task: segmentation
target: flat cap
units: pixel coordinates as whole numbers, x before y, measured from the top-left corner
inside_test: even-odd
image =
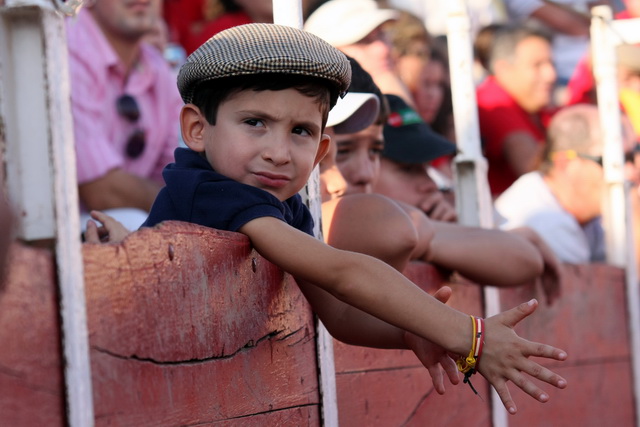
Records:
[[[190,55],[180,69],[177,81],[178,89],[185,103],[192,102],[194,89],[200,82],[234,76],[275,73],[280,74],[292,74],[311,76],[324,79],[334,83],[341,95],[345,94],[350,84],[351,71],[349,62],[344,54],[319,37],[308,32],[287,26],[265,23],[253,23],[230,28],[213,36]]]

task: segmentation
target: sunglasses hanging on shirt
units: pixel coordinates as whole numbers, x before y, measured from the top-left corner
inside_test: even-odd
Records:
[[[140,110],[136,100],[132,95],[124,94],[116,99],[116,107],[118,114],[132,123],[137,123],[140,117]],[[144,151],[146,143],[145,134],[144,130],[137,128],[133,132],[128,139],[125,148],[125,152],[128,157],[132,159],[138,158]]]

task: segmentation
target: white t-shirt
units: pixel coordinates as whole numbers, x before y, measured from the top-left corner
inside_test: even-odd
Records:
[[[504,223],[500,224],[501,229],[510,229],[525,226],[533,228],[551,248],[561,261],[576,264],[603,261],[605,257],[604,233],[601,223],[601,219],[597,218],[582,226],[577,221],[574,216],[564,210],[550,190],[539,172],[530,172],[520,177],[503,193],[495,200],[495,206],[500,216],[504,218]]]

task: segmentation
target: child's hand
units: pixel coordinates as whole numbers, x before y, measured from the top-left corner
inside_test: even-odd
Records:
[[[529,395],[541,402],[546,402],[549,398],[526,374],[553,385],[558,388],[565,388],[567,384],[566,380],[548,369],[529,359],[530,356],[543,357],[561,361],[567,359],[567,354],[563,351],[552,346],[528,341],[520,337],[513,331],[513,327],[527,316],[534,312],[538,304],[537,300],[533,299],[527,303],[523,303],[512,309],[494,316],[485,320],[486,332],[484,347],[478,365],[479,372],[493,385],[509,413],[514,414],[518,411],[507,387],[507,381],[511,381]]]
[[[103,224],[100,228],[93,219],[88,221],[85,233],[85,241],[91,243],[106,243],[104,242],[116,243],[121,241],[131,232],[126,228],[121,223],[105,213],[98,211],[91,211],[90,214],[92,218],[102,223]]]
[[[443,348],[429,341],[411,333],[405,331],[404,339],[408,346],[415,354],[421,362],[428,370],[435,390],[441,395],[445,393],[444,378],[440,367],[441,365],[448,377],[451,384],[455,385],[459,383],[459,378],[457,366],[453,360]],[[451,288],[446,286],[439,289],[433,296],[441,302],[446,303],[450,297],[452,292]]]

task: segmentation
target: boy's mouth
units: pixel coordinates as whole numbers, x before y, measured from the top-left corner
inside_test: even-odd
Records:
[[[262,185],[273,188],[281,188],[288,184],[291,180],[288,176],[279,174],[275,174],[267,172],[257,172],[253,174]]]

